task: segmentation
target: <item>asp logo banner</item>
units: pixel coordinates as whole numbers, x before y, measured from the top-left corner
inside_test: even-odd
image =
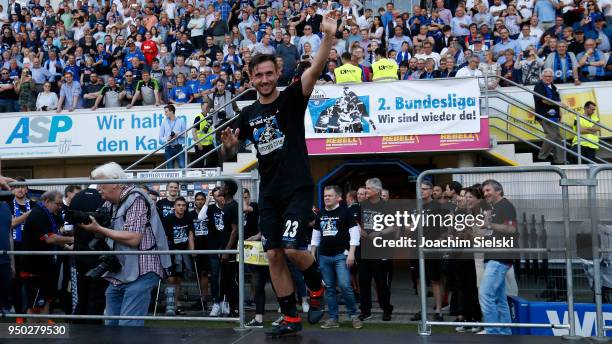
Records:
[[[87,110],[78,110],[72,113],[55,114],[48,112],[35,112],[28,114],[7,113],[1,117],[2,129],[0,133],[0,158],[5,159],[66,157],[108,155],[142,155],[157,149],[165,142],[159,138],[160,128],[165,118],[163,109],[154,107],[140,107],[136,109],[100,109],[95,112]],[[200,104],[190,104],[177,108],[176,113],[177,117],[185,121],[187,126],[192,124],[196,115],[200,112]],[[193,141],[189,132],[187,140],[189,144]]]
[[[345,137],[348,133],[351,137],[407,135],[426,135],[480,133],[480,88],[476,79],[457,79],[455,80],[439,80],[433,81],[372,83],[351,85],[324,85],[316,86],[309,100],[305,119],[306,137],[310,139],[318,138]]]

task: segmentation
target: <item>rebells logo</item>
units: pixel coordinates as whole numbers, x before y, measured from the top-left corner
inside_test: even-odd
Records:
[[[58,115],[56,116],[22,117],[17,123],[5,143],[7,145],[17,143],[24,144],[35,143],[33,144],[51,143],[57,143],[59,134],[67,132],[72,128],[73,122],[69,116]]]

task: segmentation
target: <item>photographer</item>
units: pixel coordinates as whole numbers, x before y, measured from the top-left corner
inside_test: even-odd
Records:
[[[86,276],[87,273],[98,265],[99,256],[91,255],[75,256],[75,266],[77,270],[77,305],[75,314],[88,315],[96,315],[103,314],[105,305],[104,298],[104,293],[108,285],[108,281],[98,278],[94,279]],[[95,211],[102,206],[104,202],[98,192],[93,185],[88,188],[76,194],[72,199],[68,210],[73,211],[91,212]],[[79,225],[75,225],[74,238],[74,251],[90,251],[94,249],[89,246],[94,238],[94,233],[82,229]],[[84,320],[83,323],[98,323],[98,320]]]
[[[209,108],[213,111],[219,109],[222,105],[226,104],[224,108],[213,114],[213,126],[217,128],[224,124],[228,120],[234,117],[235,113],[240,111],[235,100],[228,104],[232,98],[232,93],[226,89],[226,82],[221,78],[217,78],[214,83],[215,85],[214,92],[208,95],[206,100]],[[216,136],[216,141],[220,143],[220,132],[218,132]]]
[[[155,205],[145,192],[131,185],[119,184],[102,184],[97,188],[105,202],[105,206],[111,209],[112,219],[110,228],[103,227],[91,216],[91,224],[80,224],[83,228],[94,233],[98,237],[104,237],[113,251],[141,251],[168,250],[168,245],[163,226],[157,213]],[[171,266],[170,255],[146,255],[115,255],[117,263],[108,263],[110,270],[103,275],[110,283],[106,293],[106,315],[137,316],[144,316],[148,309],[151,297],[151,291],[161,278],[165,277],[165,270]],[[91,175],[92,179],[126,179],[126,175],[121,167],[115,162],[110,162],[95,169]],[[134,326],[144,326],[144,320],[107,320],[105,325]]]

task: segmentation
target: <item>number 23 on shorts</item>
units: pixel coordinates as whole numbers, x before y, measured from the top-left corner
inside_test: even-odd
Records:
[[[285,229],[283,233],[282,240],[285,241],[294,241],[297,233],[297,230],[299,226],[299,222],[297,221],[287,220],[285,223]]]

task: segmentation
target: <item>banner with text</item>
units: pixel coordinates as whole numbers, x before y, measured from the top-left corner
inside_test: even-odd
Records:
[[[408,82],[368,83],[348,86],[336,85],[320,85],[315,88],[308,103],[308,110],[305,118],[306,138],[313,139],[350,136],[355,137],[366,137],[408,135],[429,135],[479,133],[481,128],[479,99],[480,91],[477,79],[451,79],[447,80]]]
[[[50,112],[4,114],[1,120],[3,129],[0,133],[0,158],[5,159],[52,157],[66,157],[107,155],[143,155],[156,149],[164,143],[159,138],[160,127],[164,117],[163,107],[136,107],[128,110],[124,108],[102,109],[97,111],[79,110],[72,113],[64,112],[59,114]],[[176,115],[186,120],[188,128],[194,121],[195,117],[201,110],[198,103],[176,107]],[[191,132],[188,136],[191,143]]]

